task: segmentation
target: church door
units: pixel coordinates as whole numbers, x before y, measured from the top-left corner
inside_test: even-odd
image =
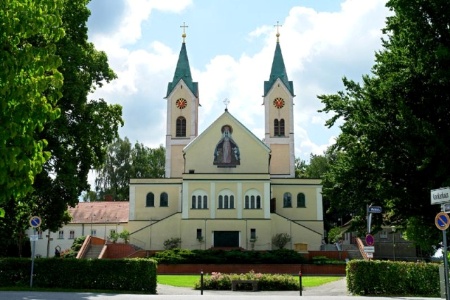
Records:
[[[239,247],[239,231],[214,231],[214,247]]]

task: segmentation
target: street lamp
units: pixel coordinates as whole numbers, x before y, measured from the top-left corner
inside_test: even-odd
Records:
[[[392,231],[393,243],[393,257],[394,261],[396,260],[395,247],[395,236],[396,228],[395,226],[391,226]]]

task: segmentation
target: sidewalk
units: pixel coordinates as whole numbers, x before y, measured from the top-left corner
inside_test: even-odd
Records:
[[[300,297],[300,291],[260,291],[256,292],[248,291],[217,291],[205,290],[201,296],[201,291],[188,288],[182,288],[158,284],[157,289],[157,295],[129,294],[80,293],[42,292],[28,292],[0,291],[0,300],[104,300],[119,300],[123,299],[130,300],[151,300],[155,299],[170,300],[216,300],[221,299],[246,300],[256,298],[259,300],[299,299],[304,300],[318,300],[322,299],[341,300],[386,300],[390,299],[415,300],[443,300],[439,298],[409,297],[374,297],[354,296],[347,294],[346,283],[346,279],[345,278],[314,288],[305,288]]]

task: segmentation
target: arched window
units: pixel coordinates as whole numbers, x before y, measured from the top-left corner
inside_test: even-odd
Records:
[[[185,137],[186,135],[186,119],[183,117],[178,117],[176,121],[176,137]]]
[[[164,193],[161,193],[160,198],[160,207],[168,207],[168,194],[166,192],[162,192]]]
[[[279,128],[279,123],[278,119],[275,119],[274,122],[274,134],[275,136],[279,136],[280,135]]]
[[[224,208],[223,205],[223,196],[221,195],[219,195],[219,203],[218,207],[219,209],[223,209]]]
[[[279,119],[274,119],[274,136],[285,136],[285,120],[283,119],[277,120]]]
[[[292,198],[291,193],[287,192],[285,194],[284,192],[283,201],[283,207],[292,207]]]
[[[298,194],[297,195],[297,207],[306,207],[306,203],[305,194],[301,193],[300,193]]]
[[[208,198],[206,192],[203,190],[195,190],[192,195],[192,203],[191,208],[194,209],[207,209],[208,207]]]
[[[151,192],[149,192],[146,197],[146,207],[154,207],[154,194]]]
[[[244,200],[245,198],[244,207],[246,209],[261,209],[261,197],[256,189],[252,189],[252,190],[247,191]]]
[[[194,194],[192,197],[192,209],[196,209],[196,197]]]
[[[284,119],[281,119],[279,123],[279,135],[281,136],[285,136],[285,123]]]
[[[219,193],[218,202],[218,209],[234,209],[234,196],[230,190],[224,190]]]

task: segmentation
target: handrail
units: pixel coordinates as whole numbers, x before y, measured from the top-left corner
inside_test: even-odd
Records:
[[[89,247],[91,243],[91,235],[87,235],[85,240],[82,245],[76,257],[78,259],[83,258],[89,249]]]
[[[365,260],[369,260],[369,259],[365,251],[364,250],[364,244],[360,238],[358,236],[356,239],[356,242],[358,246],[358,248],[361,254],[364,259]]]
[[[321,236],[323,236],[323,234],[313,229],[299,223],[298,224],[298,220],[293,220],[284,216],[280,214],[275,212],[276,213],[272,213],[279,216],[304,228],[308,230]]]
[[[130,233],[130,236],[149,227],[154,225],[155,224],[160,222],[177,214],[180,214],[180,212],[175,212],[177,213],[174,213],[170,215],[159,220],[148,220],[150,221],[154,221],[154,222],[139,229],[135,230],[135,231]]]

